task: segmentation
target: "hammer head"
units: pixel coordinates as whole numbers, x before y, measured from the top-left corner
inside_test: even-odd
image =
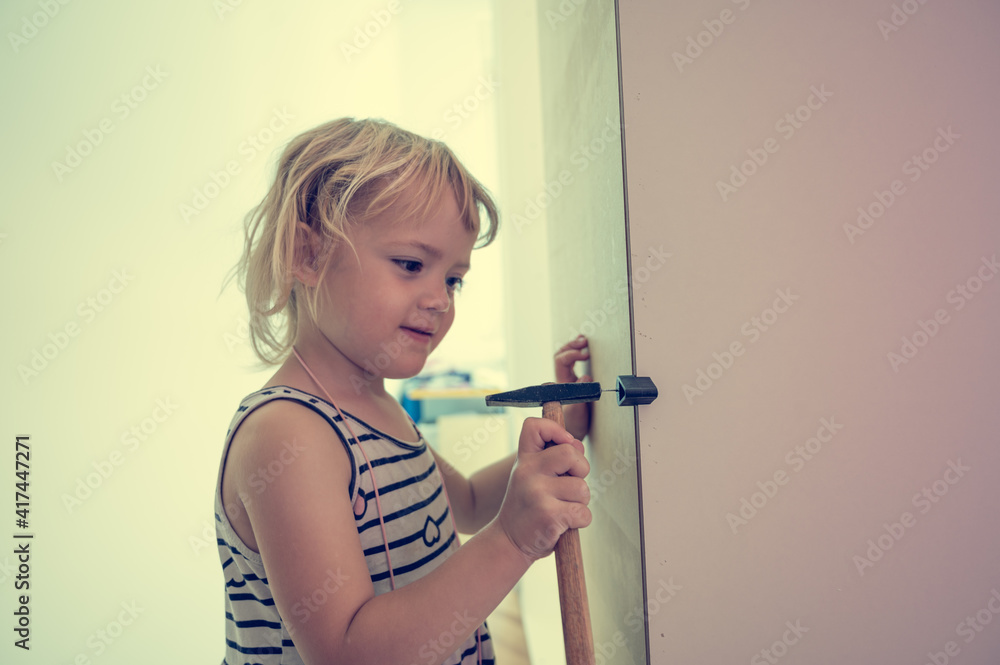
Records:
[[[585,382],[583,383],[551,383],[523,388],[507,392],[490,395],[486,397],[486,406],[533,407],[537,407],[549,402],[558,402],[562,404],[568,404],[595,401],[601,398],[601,388],[599,382]]]

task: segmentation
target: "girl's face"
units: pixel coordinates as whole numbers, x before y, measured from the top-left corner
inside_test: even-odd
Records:
[[[470,266],[471,253],[478,234],[465,228],[454,195],[449,191],[422,221],[397,220],[392,208],[360,224],[349,232],[358,257],[345,244],[338,247],[322,285],[324,303],[321,307],[320,326],[327,339],[348,363],[347,368],[363,381],[370,381],[373,375],[384,378],[407,378],[420,373],[428,356],[437,346],[451,327],[455,316],[455,294]]]

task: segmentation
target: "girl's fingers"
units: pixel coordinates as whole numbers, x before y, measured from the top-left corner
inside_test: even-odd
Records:
[[[588,342],[587,337],[580,335],[563,345],[556,353],[569,349],[581,349],[587,346]]]
[[[580,529],[589,526],[592,521],[592,514],[589,508],[585,505],[578,503],[572,504],[567,512],[567,527]]]
[[[551,496],[561,502],[588,505],[591,498],[591,493],[586,481],[581,478],[572,476],[563,476],[550,479],[548,484],[549,492]]]
[[[555,365],[556,381],[560,383],[573,383],[578,381],[574,368],[577,362],[589,360],[588,339],[581,335],[563,345],[555,354]]]
[[[586,349],[567,349],[557,352],[555,358],[557,363],[568,365],[572,368],[572,363],[583,360],[589,359],[589,351]]]
[[[556,379],[558,383],[575,382],[578,380],[574,369],[576,362],[585,361],[589,359],[589,354],[586,349],[580,350],[570,349],[556,353],[555,360]]]
[[[571,443],[552,446],[542,452],[539,460],[540,470],[543,474],[551,476],[562,476],[567,475],[582,478],[589,474],[590,466],[584,455],[583,444],[574,439]]]
[[[583,454],[583,446],[567,430],[551,420],[536,417],[526,419],[523,424],[518,449],[519,458],[524,454],[537,453],[543,451],[549,443],[558,444],[569,444],[577,446],[579,451]]]

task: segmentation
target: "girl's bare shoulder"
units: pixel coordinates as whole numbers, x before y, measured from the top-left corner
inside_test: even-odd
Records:
[[[277,470],[275,464],[295,474],[295,463],[303,459],[333,467],[342,472],[348,483],[351,475],[348,457],[338,436],[326,419],[314,410],[299,402],[292,400],[273,400],[254,409],[243,421],[239,429],[233,436],[227,468],[231,463],[243,479],[236,484],[244,484],[251,480],[250,474],[270,467]]]

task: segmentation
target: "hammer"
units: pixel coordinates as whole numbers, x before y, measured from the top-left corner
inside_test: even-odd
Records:
[[[577,529],[569,528],[561,535],[555,547],[557,575],[567,665],[595,665],[595,656],[579,534]],[[602,390],[598,382],[577,383],[549,383],[486,396],[486,406],[542,407],[542,416],[565,428],[562,405],[600,400]],[[618,377],[616,388],[608,390],[617,393],[619,407],[651,403],[656,398],[657,390],[650,378],[624,375]]]

